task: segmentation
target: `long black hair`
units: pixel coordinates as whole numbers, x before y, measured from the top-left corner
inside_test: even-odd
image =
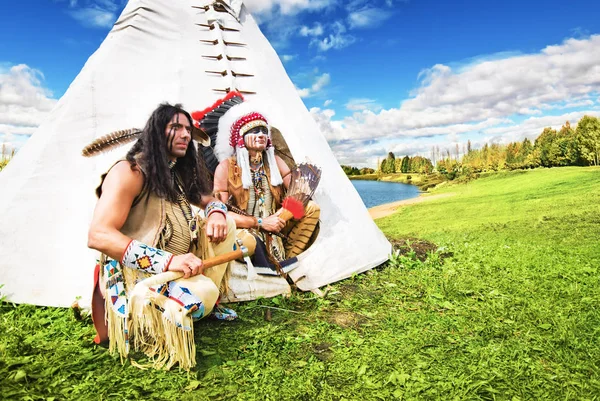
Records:
[[[193,122],[189,113],[183,109],[180,104],[171,105],[167,103],[163,103],[154,111],[148,120],[143,132],[138,140],[127,154],[126,158],[134,169],[138,165],[145,176],[145,184],[149,190],[159,197],[175,202],[178,196],[177,186],[174,181],[172,172],[169,167],[168,140],[165,133],[167,125],[176,114],[184,114],[193,128]],[[179,157],[173,170],[178,174],[181,179],[185,195],[191,203],[200,204],[201,196],[212,193],[212,181],[205,165],[202,153],[197,151],[191,140],[184,157]]]

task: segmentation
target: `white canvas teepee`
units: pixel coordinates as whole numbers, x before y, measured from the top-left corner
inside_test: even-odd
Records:
[[[300,266],[290,274],[301,290],[311,290],[367,270],[385,261],[392,247],[373,222],[355,190],[339,166],[322,134],[301,100],[275,52],[239,0],[212,2],[208,0],[130,0],[119,19],[98,50],[93,54],[48,118],[0,175],[0,275],[1,293],[13,302],[52,306],[68,306],[79,296],[83,305],[87,305],[91,296],[95,252],[87,248],[87,231],[96,201],[94,191],[101,174],[124,153],[125,149],[90,159],[81,156],[82,147],[101,135],[120,129],[143,126],[150,113],[161,102],[182,103],[189,111],[203,109],[225,94],[228,89],[238,89],[267,107],[271,123],[282,132],[296,161],[308,160],[322,168],[322,180],[314,198],[321,205],[321,231],[314,245],[299,257]],[[243,300],[289,292],[289,287],[283,278],[266,276],[254,281],[246,281],[243,265],[236,265],[230,283],[230,300]]]

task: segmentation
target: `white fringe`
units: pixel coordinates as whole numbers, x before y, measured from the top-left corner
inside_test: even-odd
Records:
[[[249,154],[247,148],[238,148],[236,153],[238,166],[242,169],[242,185],[244,189],[248,189],[252,186],[252,182],[250,170]]]
[[[248,272],[247,273],[247,280],[252,281],[257,279],[258,278],[258,274],[251,260],[250,256],[246,256],[245,255],[244,260],[246,263]]]
[[[276,160],[273,146],[266,149],[268,164],[269,164],[271,185],[276,186],[283,184],[283,180],[280,173]]]

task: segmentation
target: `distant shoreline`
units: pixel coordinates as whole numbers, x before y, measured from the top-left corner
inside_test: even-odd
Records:
[[[403,173],[388,173],[386,174],[367,174],[363,175],[347,176],[350,180],[354,180],[358,181],[362,180],[369,181],[376,181],[385,182],[400,183],[417,186],[421,191],[425,191],[447,180],[438,174]]]
[[[386,217],[394,213],[399,207],[409,205],[420,203],[426,201],[448,197],[455,195],[452,193],[443,193],[445,194],[429,195],[425,196],[422,194],[415,198],[407,199],[398,201],[376,206],[368,209],[370,215],[373,220],[381,218]]]

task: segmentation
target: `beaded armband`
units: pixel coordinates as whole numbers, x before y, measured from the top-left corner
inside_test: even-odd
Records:
[[[205,215],[207,219],[211,214],[216,213],[220,213],[224,215],[222,216],[226,216],[228,210],[225,204],[221,202],[217,201],[213,201],[209,203],[208,204],[205,209]]]
[[[166,271],[173,257],[173,254],[163,250],[151,247],[136,240],[132,240],[129,244],[125,251],[121,261],[121,264],[128,267],[144,271],[148,273],[155,274],[161,273]]]

